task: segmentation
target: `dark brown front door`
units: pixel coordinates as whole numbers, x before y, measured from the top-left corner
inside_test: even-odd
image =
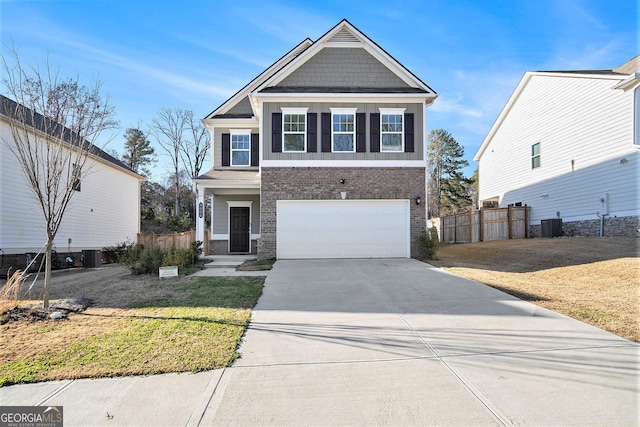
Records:
[[[246,253],[251,251],[249,246],[250,242],[249,217],[250,211],[249,207],[230,207],[230,224],[231,228],[230,233],[230,252],[241,252]]]

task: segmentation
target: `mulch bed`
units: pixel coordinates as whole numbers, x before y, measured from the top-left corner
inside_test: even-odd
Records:
[[[49,309],[44,309],[42,304],[22,307],[18,306],[4,313],[0,319],[0,326],[11,322],[24,322],[53,321],[63,320],[68,318],[69,313],[74,312],[79,312],[83,311],[93,303],[89,298],[74,298],[68,299],[58,300],[51,302]]]

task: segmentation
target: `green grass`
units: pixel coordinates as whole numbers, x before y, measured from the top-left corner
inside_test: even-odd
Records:
[[[69,343],[61,349],[51,350],[45,345],[40,345],[35,358],[32,353],[27,357],[0,361],[0,386],[57,379],[110,377],[117,376],[151,374],[171,372],[196,372],[230,366],[238,356],[237,350],[250,319],[250,312],[261,294],[264,278],[260,277],[242,278],[223,278],[203,277],[196,280],[188,279],[172,283],[157,281],[149,286],[166,293],[154,299],[134,301],[126,311],[126,315],[113,316],[113,321],[108,320],[102,333],[82,334],[82,325],[73,321],[83,315],[73,316],[63,324],[33,328],[33,332],[20,335],[27,346],[35,340],[45,344],[49,333],[69,333]]]

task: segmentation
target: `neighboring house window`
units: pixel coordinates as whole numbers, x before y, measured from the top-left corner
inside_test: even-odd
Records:
[[[283,152],[306,152],[306,132],[307,128],[306,121],[308,108],[282,108],[283,124]]]
[[[231,131],[231,166],[250,166],[250,131]]]
[[[332,118],[332,152],[355,152],[355,137],[356,133],[355,118],[356,108],[331,108]]]
[[[404,149],[404,113],[405,109],[380,108],[380,115],[381,125],[380,129],[381,133],[380,138],[382,152],[402,152]]]
[[[540,162],[540,144],[539,142],[534,144],[531,147],[531,151],[532,155],[531,160],[532,169],[534,169],[540,167],[541,163]]]
[[[72,177],[73,181],[72,185],[73,190],[80,192],[81,190],[81,170],[79,166],[73,163],[72,168]]]

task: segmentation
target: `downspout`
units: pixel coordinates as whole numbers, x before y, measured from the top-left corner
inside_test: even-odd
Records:
[[[596,214],[600,220],[600,230],[599,237],[603,237],[604,235],[604,221],[605,217],[609,214],[600,214],[599,210]]]

